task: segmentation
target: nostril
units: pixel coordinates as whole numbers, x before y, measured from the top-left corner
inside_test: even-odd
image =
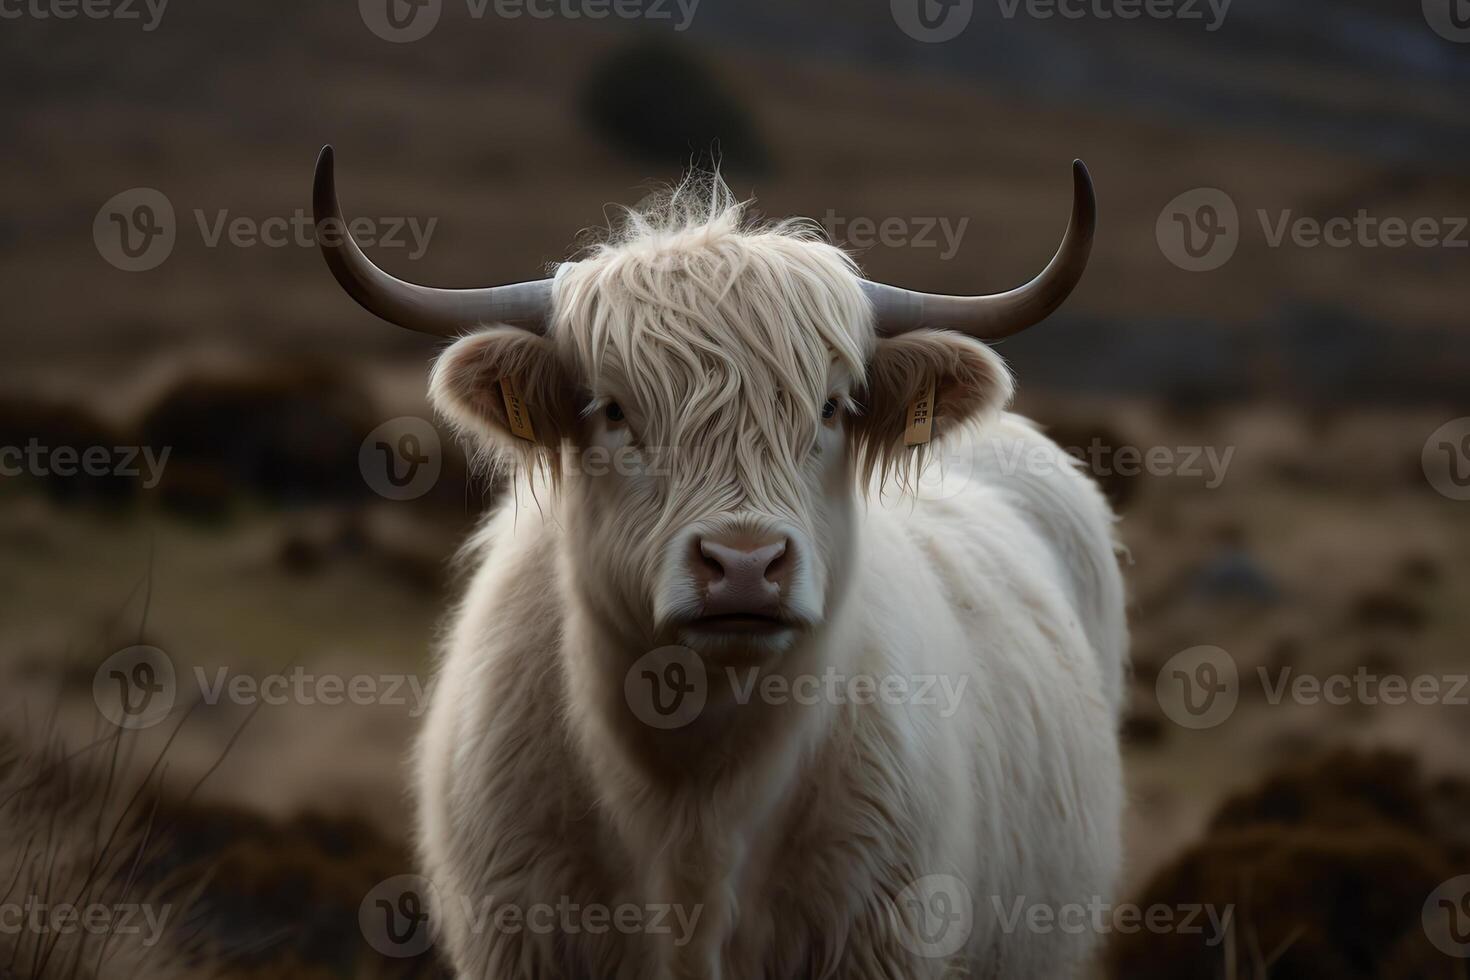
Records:
[[[724,577],[725,569],[708,542],[701,538],[694,541],[693,553],[691,557],[691,564],[701,578],[708,582],[718,581]]]
[[[779,544],[777,549],[764,570],[764,577],[768,582],[779,583],[785,580],[789,573],[792,560],[790,547],[788,542],[783,540]]]

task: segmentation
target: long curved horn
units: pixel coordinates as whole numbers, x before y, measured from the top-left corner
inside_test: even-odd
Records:
[[[333,148],[329,145],[322,148],[316,165],[313,193],[314,218],[320,249],[334,276],[351,297],[371,313],[405,328],[446,337],[456,336],[482,323],[502,322],[539,332],[544,332],[551,302],[551,280],[546,279],[486,288],[448,289],[422,286],[397,279],[375,266],[355,243],[342,218],[335,187]]]
[[[1046,268],[1033,281],[1004,293],[977,296],[954,296],[923,293],[865,280],[862,284],[874,307],[879,335],[892,335],[926,327],[953,329],[979,339],[991,340],[1010,336],[1043,320],[1060,306],[1081,279],[1090,253],[1096,225],[1096,205],[1091,177],[1081,160],[1073,160],[1074,198],[1071,219],[1060,247]]]

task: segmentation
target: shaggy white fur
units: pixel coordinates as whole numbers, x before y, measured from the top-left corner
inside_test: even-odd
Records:
[[[896,980],[953,976],[1054,979],[1078,972],[1097,939],[1086,930],[1033,930],[1028,912],[1110,900],[1120,862],[1121,778],[1116,735],[1126,649],[1122,590],[1106,502],[1052,442],[1004,409],[1012,388],[1004,365],[983,343],[932,331],[879,340],[852,261],[799,224],[751,227],[718,183],[683,186],[657,214],[631,214],[622,235],[559,271],[550,336],[493,326],[458,341],[435,366],[434,403],[514,475],[512,491],[466,549],[478,567],[459,607],[418,751],[419,845],[447,951],[462,977],[646,980]],[[691,536],[735,528],[781,531],[792,545],[797,568],[783,606],[793,626],[775,636],[711,638],[685,629],[701,600],[684,569]],[[938,381],[937,441],[927,462],[901,444],[907,405],[931,379]],[[638,692],[672,677],[703,709],[662,725]],[[522,389],[537,431],[535,443],[510,434],[499,384],[508,376]]]

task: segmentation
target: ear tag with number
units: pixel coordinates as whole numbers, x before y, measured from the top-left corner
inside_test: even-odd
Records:
[[[513,434],[523,439],[534,441],[536,437],[532,423],[529,409],[520,393],[519,387],[515,379],[505,375],[500,381],[509,427]]]
[[[931,377],[921,389],[916,399],[909,405],[907,415],[907,424],[904,435],[904,445],[909,447],[927,444],[931,441],[935,403],[935,381]]]

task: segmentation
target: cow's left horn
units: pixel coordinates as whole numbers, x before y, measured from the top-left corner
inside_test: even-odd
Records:
[[[952,329],[980,339],[991,340],[1009,336],[1037,323],[1056,310],[1079,282],[1088,260],[1096,224],[1096,204],[1090,175],[1081,160],[1073,161],[1074,199],[1071,219],[1059,249],[1047,267],[1031,282],[1007,292],[977,296],[951,296],[917,292],[865,280],[863,286],[875,309],[877,329],[880,335],[894,335],[925,327]]]
[[[422,286],[397,279],[375,266],[355,243],[343,220],[335,189],[333,148],[324,146],[317,161],[313,193],[314,216],[320,249],[337,281],[360,305],[383,319],[403,327],[440,336],[456,336],[480,324],[498,322],[511,324],[543,333],[551,303],[551,280],[539,280],[486,288],[450,289]]]

